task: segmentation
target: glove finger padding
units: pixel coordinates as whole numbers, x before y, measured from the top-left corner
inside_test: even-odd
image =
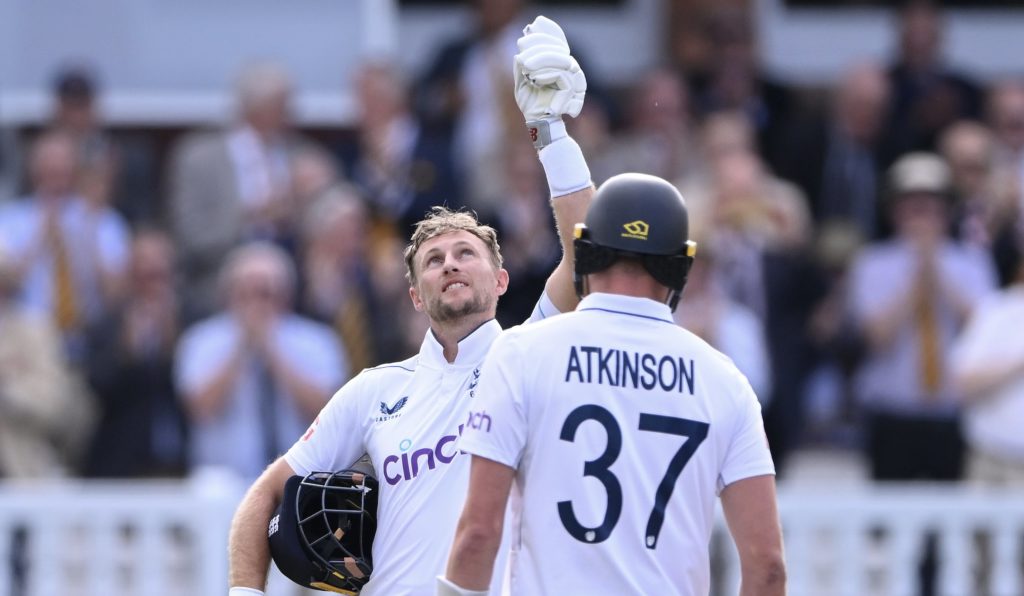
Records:
[[[538,51],[526,52],[516,55],[516,61],[523,72],[527,77],[534,78],[534,74],[540,71],[552,70],[561,71],[566,71],[572,68],[574,60],[569,54],[556,51],[549,51],[545,48],[538,48]]]
[[[519,50],[524,51],[540,46],[551,46],[557,48],[561,48],[565,53],[569,54],[569,47],[566,42],[557,38],[544,34],[530,34],[519,38],[516,43]]]
[[[561,27],[554,21],[542,15],[538,15],[532,23],[528,24],[523,30],[524,36],[537,33],[549,35],[559,39],[567,46],[567,39]]]

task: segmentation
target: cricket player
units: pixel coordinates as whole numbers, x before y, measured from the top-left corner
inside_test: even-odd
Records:
[[[688,238],[688,215],[682,198],[672,185],[651,175],[625,174],[611,178],[598,189],[583,225],[577,227],[575,269],[578,292],[586,295],[573,313],[510,330],[495,342],[480,375],[459,448],[472,454],[470,486],[445,577],[438,577],[438,595],[483,595],[490,579],[511,489],[517,494],[510,560],[512,594],[669,594],[707,596],[710,588],[709,544],[718,497],[740,554],[743,595],[783,595],[785,587],[783,549],[775,495],[774,468],[764,433],[759,404],[749,384],[733,363],[694,334],[674,324],[672,316],[697,247]]]
[[[460,454],[454,443],[462,432],[485,356],[502,330],[494,318],[497,302],[509,284],[494,230],[471,215],[438,208],[417,226],[405,254],[410,296],[416,309],[424,313],[431,323],[419,353],[408,360],[365,370],[342,387],[326,406],[306,433],[254,483],[236,512],[230,537],[230,596],[262,595],[269,563],[268,525],[290,476],[345,469],[366,452],[371,458],[380,487],[372,576],[361,592],[367,595],[401,596],[433,593],[437,574],[442,574],[469,479],[469,455]],[[560,26],[540,16],[524,30],[515,59],[515,96],[543,165],[552,194],[552,206],[563,249],[563,258],[551,275],[531,321],[572,309],[578,301],[572,286],[572,227],[582,220],[593,193],[590,173],[578,144],[566,132],[562,115],[578,116],[586,90],[586,78],[571,54]]]

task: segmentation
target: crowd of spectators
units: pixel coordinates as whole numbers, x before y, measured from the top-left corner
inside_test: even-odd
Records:
[[[272,63],[254,64],[237,74],[235,119],[219,130],[186,131],[162,160],[150,140],[106,128],[96,109],[97,78],[85,68],[58,73],[51,121],[29,135],[0,134],[0,424],[0,478],[63,474],[91,477],[181,476],[203,466],[225,466],[250,479],[302,432],[336,388],[361,369],[415,353],[427,323],[411,307],[400,254],[413,224],[435,203],[472,209],[497,229],[512,282],[497,315],[504,325],[524,321],[558,257],[544,179],[512,98],[511,56],[526,13],[521,1],[477,3],[477,28],[443,46],[425,71],[410,74],[383,60],[367,60],[350,82],[359,108],[351,131],[336,143],[319,142],[290,119],[294,88],[287,71]],[[674,181],[687,199],[699,253],[676,320],[727,354],[744,371],[762,401],[770,446],[783,477],[788,455],[800,447],[861,450],[874,479],[1024,479],[1024,342],[1019,330],[1024,300],[1024,79],[987,81],[950,69],[943,60],[943,15],[920,1],[896,14],[896,50],[890,61],[852,63],[827,89],[791,87],[761,69],[750,13],[714,8],[694,25],[714,51],[699,69],[667,58],[623,87],[604,85],[593,72],[583,114],[567,124],[587,156],[596,184],[621,171],[648,172]]]

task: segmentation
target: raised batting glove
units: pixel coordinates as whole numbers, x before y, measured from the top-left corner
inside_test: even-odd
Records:
[[[560,121],[564,114],[575,118],[582,109],[587,85],[585,76],[575,59],[571,56],[564,32],[558,24],[543,16],[538,16],[533,22],[525,27],[523,36],[516,41],[520,51],[514,58],[515,97],[518,105],[523,114],[535,146],[539,149],[549,144],[553,139],[551,125]],[[564,135],[564,128],[557,125],[556,138]]]

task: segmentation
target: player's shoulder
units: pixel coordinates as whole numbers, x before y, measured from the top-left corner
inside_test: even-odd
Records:
[[[396,376],[405,378],[416,372],[419,358],[417,354],[411,357],[401,361],[391,362],[364,369],[358,376],[364,376],[375,379],[383,379]]]

